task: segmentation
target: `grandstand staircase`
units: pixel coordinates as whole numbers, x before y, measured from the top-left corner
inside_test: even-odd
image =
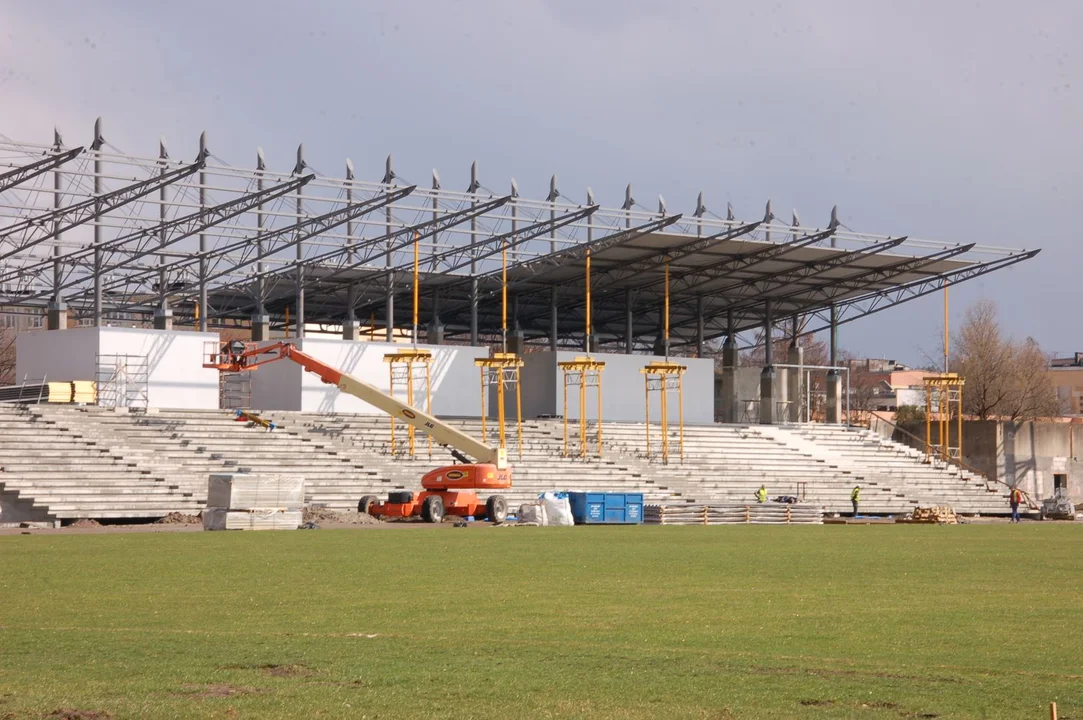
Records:
[[[208,474],[246,469],[253,472],[295,474],[306,478],[306,501],[338,510],[355,508],[360,495],[417,488],[421,474],[450,461],[445,449],[435,447],[430,458],[426,436],[417,435],[417,458],[390,455],[390,420],[380,415],[320,415],[280,411],[260,413],[279,427],[272,432],[236,420],[229,411],[161,410],[130,412],[97,407],[0,405],[0,499],[4,501],[0,524],[12,519],[153,518],[175,511],[196,512],[205,504]],[[765,484],[771,496],[795,495],[830,512],[850,512],[849,493],[855,484],[862,485],[862,513],[901,514],[919,505],[952,505],[961,513],[1002,514],[1008,509],[1005,493],[988,490],[983,480],[952,466],[925,463],[922,454],[865,430],[823,425],[722,425],[685,427],[685,461],[678,462],[676,430],[671,430],[671,463],[646,458],[643,423],[605,423],[603,457],[563,458],[563,428],[560,420],[525,421],[522,460],[513,442],[509,452],[516,484],[506,494],[512,508],[546,490],[608,490],[643,493],[647,502],[668,505],[751,502],[756,488]],[[466,432],[481,437],[479,419],[450,421]]]

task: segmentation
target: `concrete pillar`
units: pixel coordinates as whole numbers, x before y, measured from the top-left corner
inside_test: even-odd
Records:
[[[342,339],[349,341],[356,341],[360,340],[360,324],[356,318],[344,320],[342,324]]]
[[[516,326],[508,333],[507,347],[507,351],[519,355],[523,355],[525,348],[525,335],[521,327]]]
[[[157,330],[173,330],[173,311],[168,308],[160,308],[155,309],[153,317],[153,328]]]
[[[771,367],[764,367],[760,379],[760,420],[761,424],[775,424],[777,420],[775,409],[775,392],[777,380],[775,370]]]
[[[739,364],[739,355],[735,339],[731,333],[727,337],[723,345],[722,359],[723,359],[721,398],[721,421],[727,423],[736,423],[740,420],[739,402],[736,379],[736,375]]]
[[[762,424],[773,424],[777,421],[774,403],[775,399],[776,375],[773,365],[773,309],[771,299],[766,299],[765,304],[764,327],[764,337],[765,347],[764,364],[760,380],[760,420]]]
[[[804,395],[804,371],[800,368],[803,364],[803,348],[795,342],[789,348],[787,359],[787,364],[798,367],[789,369],[788,378],[788,398],[791,402],[789,409],[789,421],[795,423],[800,422],[802,418],[801,411]]]
[[[470,306],[470,342],[472,346],[479,346],[479,341],[478,298],[478,278],[475,276],[471,278],[471,283],[469,296]]]
[[[47,330],[60,330],[68,328],[68,312],[66,303],[53,301],[49,304],[47,312]]]
[[[696,302],[696,358],[703,358],[705,340],[704,339],[705,334],[704,319],[704,304],[702,296],[698,296]]]
[[[825,422],[829,424],[836,424],[842,422],[842,407],[841,403],[842,395],[842,383],[843,379],[841,375],[838,371],[833,370],[828,372],[826,380],[826,395]]]
[[[625,354],[633,354],[634,342],[634,328],[633,305],[632,291],[629,287],[625,292],[625,308],[626,312],[625,333]]]
[[[257,342],[270,340],[270,320],[268,315],[258,313],[251,316],[251,332],[252,340]]]
[[[440,304],[441,296],[439,291],[434,291],[433,296],[433,313],[431,322],[426,326],[426,344],[439,345],[443,344],[444,338],[444,327],[440,320]]]

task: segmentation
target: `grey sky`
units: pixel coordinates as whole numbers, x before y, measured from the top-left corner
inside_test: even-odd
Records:
[[[128,152],[152,155],[164,134],[175,157],[195,156],[198,133],[207,129],[211,151],[234,165],[252,166],[257,145],[262,145],[272,166],[289,169],[298,142],[304,142],[309,163],[322,173],[339,174],[348,155],[364,178],[379,179],[388,152],[402,178],[424,182],[436,166],[446,187],[466,187],[470,161],[478,160],[483,184],[502,189],[513,175],[526,196],[544,197],[554,171],[564,194],[578,199],[589,184],[603,204],[619,205],[626,182],[648,207],[663,193],[671,209],[691,211],[700,189],[716,212],[732,202],[741,218],[758,218],[768,197],[781,217],[795,207],[805,223],[822,225],[836,202],[848,227],[863,231],[1044,249],[1037,259],[967,284],[953,294],[953,318],[978,295],[996,299],[1010,333],[1034,336],[1049,351],[1083,350],[1083,315],[1077,291],[1083,270],[1075,232],[1083,186],[1083,56],[1083,4],[1070,1],[1016,2],[646,2],[642,0],[515,0],[289,3],[252,0],[177,3],[1,0],[0,5],[0,132],[16,139],[48,142],[55,122],[70,145],[89,141],[94,117],[103,115],[106,139]],[[845,327],[841,340],[852,351],[917,362],[938,346],[940,299],[929,297]]]

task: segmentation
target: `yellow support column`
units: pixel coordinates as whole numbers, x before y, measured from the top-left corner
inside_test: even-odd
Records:
[[[564,456],[571,456],[568,440],[568,387],[577,387],[579,391],[580,416],[579,421],[579,445],[575,454],[582,458],[587,456],[589,445],[589,438],[587,412],[587,387],[596,387],[597,421],[595,437],[598,457],[602,457],[602,373],[605,367],[605,362],[588,357],[578,357],[571,361],[558,362],[558,366],[563,373],[564,401],[563,417],[564,421]]]
[[[482,384],[482,433],[485,437],[485,418],[487,414],[487,388],[491,385],[496,385],[498,406],[497,413],[499,448],[506,448],[506,414],[505,405],[508,387],[514,386],[516,399],[516,416],[518,447],[520,458],[522,457],[523,443],[520,380],[520,369],[525,362],[515,353],[503,353],[495,352],[488,358],[474,360],[475,364],[480,368]]]
[[[655,455],[650,438],[650,398],[652,392],[657,392],[660,398],[661,431],[660,454],[663,464],[669,464],[669,420],[668,403],[670,395],[675,392],[678,400],[679,424],[678,445],[680,458],[683,463],[684,456],[683,407],[683,376],[688,366],[667,362],[653,362],[640,369],[645,379],[646,407],[645,419],[646,437],[646,455],[650,460]]]
[[[398,386],[405,386],[407,404],[414,408],[415,390],[419,389],[418,384],[423,381],[425,393],[425,406],[420,408],[431,415],[430,365],[432,358],[430,350],[413,348],[383,355],[389,369],[389,393],[394,395]],[[410,457],[416,456],[416,434],[413,425],[407,425],[408,444],[407,453]],[[395,454],[399,451],[396,442],[396,419],[391,416],[391,454]],[[429,453],[431,457],[432,441],[430,436],[429,441]]]

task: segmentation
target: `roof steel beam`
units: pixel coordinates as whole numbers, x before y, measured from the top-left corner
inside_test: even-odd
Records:
[[[256,247],[258,241],[273,241],[288,237],[286,241],[265,249],[262,253],[242,258],[228,270],[208,274],[204,281],[208,283],[232,273],[239,269],[287,249],[291,248],[304,241],[401,199],[414,191],[414,185],[373,198],[364,202],[346,206],[315,217],[305,219],[290,226],[270,231],[258,236],[245,238],[237,242],[203,253],[195,253],[183,259],[144,269],[117,281],[106,284],[104,288],[114,288],[129,285],[143,278],[157,275],[160,271],[186,267],[197,264],[201,258],[216,257],[221,260],[227,253]],[[198,289],[198,283],[192,282],[170,294],[174,296],[186,296]],[[142,303],[132,303],[119,308],[137,307]]]
[[[129,264],[147,256],[159,253],[166,247],[239,215],[261,204],[295,191],[310,182],[315,176],[306,175],[224,203],[102,243],[97,249],[123,253],[125,245],[145,240],[146,244],[140,246],[122,261],[110,264],[113,257],[99,271],[104,274],[134,266]],[[0,275],[0,282],[31,272],[42,270],[57,263],[69,263],[94,254],[95,247],[84,247],[67,254],[55,256],[31,266],[26,266],[5,275]],[[46,291],[23,298],[47,297],[60,290],[64,290],[91,280],[91,275],[70,280],[70,273],[67,279]]]
[[[147,179],[61,209],[43,214],[0,230],[0,241],[7,241],[14,245],[13,249],[0,255],[0,260],[6,259],[31,247],[151,193],[162,187],[194,174],[205,166],[205,158],[194,163]],[[8,240],[13,235],[21,231],[26,231],[21,241]]]
[[[7,172],[0,174],[0,194],[67,162],[81,153],[85,148],[78,147],[58,154],[52,155],[25,166],[19,167]]]

